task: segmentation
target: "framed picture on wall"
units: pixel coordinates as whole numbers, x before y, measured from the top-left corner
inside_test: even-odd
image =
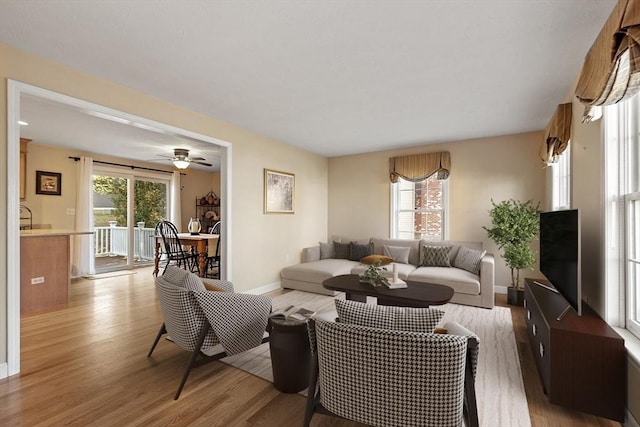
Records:
[[[264,169],[264,209],[265,213],[281,213],[294,214],[295,185],[295,175],[289,173],[266,169]]]
[[[61,195],[61,173],[41,171],[36,171],[36,194],[51,195]]]

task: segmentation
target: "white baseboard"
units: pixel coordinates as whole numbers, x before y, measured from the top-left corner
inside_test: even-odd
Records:
[[[247,292],[247,293],[260,295],[260,294],[264,294],[275,290],[281,289],[281,284],[280,282],[277,282],[270,284],[257,288],[252,289],[248,291]]]
[[[494,286],[494,293],[499,294],[507,294],[507,287],[505,286]]]
[[[0,379],[7,378],[8,376],[8,364],[6,363],[1,363],[0,366]]]
[[[636,419],[633,416],[627,408],[626,413],[626,417],[624,425],[626,427],[640,427],[640,425]]]

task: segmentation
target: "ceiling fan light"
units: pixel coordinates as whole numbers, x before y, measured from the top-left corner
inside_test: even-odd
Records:
[[[190,162],[185,160],[173,160],[173,163],[176,168],[180,169],[184,169],[188,168]]]

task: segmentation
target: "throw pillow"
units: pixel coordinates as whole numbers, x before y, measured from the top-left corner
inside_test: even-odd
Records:
[[[480,251],[461,246],[455,259],[452,266],[463,269],[475,274],[479,274],[480,270],[480,266],[482,257],[486,254],[486,251]]]
[[[187,270],[180,268],[174,265],[169,265],[164,273],[162,277],[170,283],[176,286],[184,287],[184,282],[186,278],[189,273]]]
[[[371,243],[365,244],[361,244],[354,241],[351,241],[349,245],[350,247],[350,252],[349,259],[353,261],[359,261],[363,258],[372,254],[373,252],[373,244]]]
[[[320,259],[324,259],[333,258],[335,257],[335,253],[334,244],[332,243],[327,243],[319,242],[320,250]]]
[[[225,290],[208,282],[202,281],[203,284],[206,290],[213,291],[221,292],[225,292]]]
[[[451,267],[449,258],[452,246],[433,246],[423,245],[422,259],[421,266]]]
[[[334,257],[337,259],[349,259],[350,251],[350,244],[346,243],[342,243],[334,241],[333,243],[334,249]]]
[[[338,316],[340,322],[367,327],[414,332],[432,332],[444,316],[444,312],[440,310],[431,308],[419,308],[387,306],[380,306],[353,301],[336,299],[335,304]]]
[[[383,248],[384,255],[388,256],[392,258],[394,262],[407,264],[410,262],[408,261],[410,250],[412,248],[408,247],[390,246],[384,245]]]
[[[205,290],[205,287],[201,279],[198,275],[189,272],[186,277],[183,283],[184,288],[188,290],[194,291],[198,291]]]

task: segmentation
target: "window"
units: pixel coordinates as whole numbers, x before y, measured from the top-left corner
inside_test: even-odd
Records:
[[[437,180],[435,174],[425,180],[415,183],[401,179],[396,184],[391,184],[392,218],[391,234],[393,238],[410,239],[444,240],[446,235],[446,211],[448,184],[448,180]]]
[[[552,164],[552,210],[570,209],[571,205],[570,197],[571,179],[571,159],[570,150],[568,147],[558,158],[557,163]]]
[[[605,109],[605,224],[606,258],[605,269],[607,293],[615,303],[607,306],[609,320],[613,323],[625,327],[640,339],[640,96],[636,95],[628,100]]]

